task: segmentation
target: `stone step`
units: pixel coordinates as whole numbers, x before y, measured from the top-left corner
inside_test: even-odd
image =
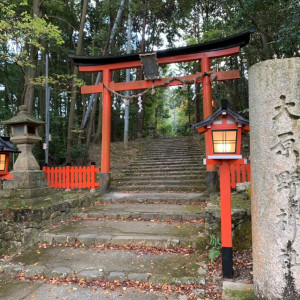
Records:
[[[150,159],[141,161],[141,160],[138,161],[131,164],[131,166],[142,165],[146,166],[149,165],[183,165],[187,164],[193,166],[191,165],[198,164],[202,164],[202,161],[204,160],[198,159],[193,159],[193,160],[188,158],[186,159],[180,159],[174,158],[176,159],[170,159],[154,160]]]
[[[167,151],[172,152],[182,153],[191,152],[195,152],[199,153],[199,152],[203,153],[204,152],[203,149],[198,148],[194,147],[182,147],[175,145],[170,146],[162,145],[163,146],[155,147],[148,147],[144,152],[140,152],[142,153],[155,152],[159,154],[167,152]]]
[[[132,203],[151,203],[168,202],[182,204],[187,204],[197,202],[205,202],[209,196],[208,194],[204,193],[127,193],[115,192],[111,192],[103,195],[102,200],[107,203],[125,203],[123,202]]]
[[[130,165],[131,167],[136,166],[160,166],[188,166],[199,165],[203,163],[199,160],[181,160],[177,159],[179,160],[173,160],[155,161],[150,161],[152,160],[141,162],[135,162]]]
[[[158,148],[162,147],[162,150],[164,146],[166,147],[170,147],[174,149],[181,149],[180,147],[199,149],[203,148],[203,146],[199,146],[198,144],[187,142],[180,142],[175,140],[171,140],[168,142],[164,140],[161,140],[161,142],[156,141],[156,142],[149,143],[147,146],[149,149]]]
[[[140,156],[139,159],[140,161],[155,160],[167,160],[182,159],[199,160],[199,159],[204,157],[203,154],[184,155],[174,155],[164,154],[166,155],[162,155],[158,156],[159,155],[154,155]]]
[[[123,283],[120,287],[113,290],[104,288],[96,285],[86,286],[74,282],[67,284],[50,284],[45,281],[37,280],[21,280],[13,278],[9,275],[2,274],[0,277],[0,299],[11,300],[22,299],[26,300],[33,299],[54,300],[52,299],[85,300],[105,299],[116,300],[130,300],[134,299],[143,300],[166,300],[166,297],[162,291],[148,291],[144,290],[143,283],[140,283],[141,289],[137,288],[135,282],[131,282],[133,287],[129,287],[127,283]],[[183,299],[181,294],[168,292],[167,300],[178,300]],[[204,299],[204,289],[195,289],[190,291],[196,295],[198,300]],[[88,271],[84,278],[88,279],[92,278],[93,271]],[[7,269],[11,272],[13,272],[14,268],[18,269],[18,266],[13,266]],[[27,266],[28,272],[31,267]]]
[[[190,150],[182,151],[175,151],[167,149],[168,150],[162,151],[153,151],[149,149],[147,152],[144,152],[138,155],[138,157],[145,157],[154,156],[159,157],[164,156],[162,157],[169,156],[190,156],[194,156],[203,155],[203,152],[201,151],[194,151]]]
[[[133,166],[129,168],[124,169],[125,174],[133,173],[134,172],[138,171],[146,173],[147,172],[155,172],[153,171],[167,172],[165,173],[176,171],[193,171],[204,172],[205,170],[205,166],[196,165],[192,166],[193,167],[186,165],[182,166],[160,166],[162,167],[154,166]]]
[[[145,176],[175,176],[173,177],[182,176],[190,176],[188,175],[194,176],[198,176],[202,177],[203,175],[205,178],[205,169],[199,171],[199,169],[195,170],[188,170],[179,171],[181,170],[170,171],[166,171],[158,169],[157,169],[153,171],[141,172],[137,170],[133,172],[129,172],[132,174],[129,176],[134,176],[138,177]]]
[[[171,180],[168,179],[164,180],[156,180],[154,179],[150,180],[146,180],[142,178],[140,178],[140,179],[132,181],[122,181],[120,184],[120,185],[125,186],[129,186],[146,185],[150,185],[154,186],[163,185],[171,187],[174,186],[178,186],[176,187],[183,186],[196,186],[201,185],[201,181],[199,180],[191,180],[187,179]]]
[[[204,155],[202,154],[179,154],[181,155],[169,153],[167,151],[167,153],[159,155],[153,155],[150,153],[148,153],[145,155],[137,157],[139,161],[150,160],[167,160],[188,159],[197,160],[200,158],[204,158]]]
[[[139,163],[146,162],[153,162],[176,161],[185,161],[189,160],[199,162],[199,161],[202,162],[204,157],[204,156],[201,155],[197,156],[180,156],[182,157],[174,156],[167,155],[163,157],[152,157],[152,156],[140,158],[137,161],[141,162]]]
[[[156,220],[180,220],[178,221],[187,220],[199,220],[204,218],[204,208],[198,205],[194,205],[164,204],[138,204],[121,204],[99,205],[95,206],[90,209],[76,214],[76,216],[81,217],[96,218],[131,219]]]
[[[77,248],[55,247],[40,248],[36,246],[27,251],[22,254],[16,256],[1,266],[4,274],[14,275],[17,273],[23,273],[25,277],[43,276],[45,278],[74,278],[91,281],[96,280],[104,280],[112,282],[116,280],[123,282],[128,281],[151,282],[154,284],[166,284],[179,285],[184,284],[205,283],[205,272],[204,267],[200,267],[198,261],[198,254],[194,253],[193,254],[183,255],[175,253],[163,253],[160,255],[147,254],[139,255],[137,251],[106,250],[102,250],[86,248]]]
[[[51,230],[45,231],[40,238],[41,242],[54,243],[65,243],[74,244],[76,241],[86,245],[135,245],[159,247],[196,247],[198,237],[203,238],[204,224],[192,223],[171,223],[144,221],[106,220],[79,220],[77,221],[71,221]]]
[[[174,151],[170,150],[164,151],[152,151],[149,149],[148,151],[140,153],[137,157],[141,157],[156,156],[158,157],[163,156],[169,156],[167,155],[174,156],[193,156],[204,155],[202,151],[196,151],[192,150],[184,151]]]
[[[201,185],[195,186],[169,186],[161,184],[162,185],[145,185],[125,186],[117,186],[113,187],[113,190],[117,191],[128,192],[139,192],[143,191],[152,192],[205,192],[206,190],[206,186],[199,186]]]
[[[133,175],[129,176],[125,176],[127,177],[122,180],[134,181],[147,180],[158,180],[162,181],[171,180],[193,180],[198,179],[198,181],[203,180],[205,180],[205,174],[196,174],[176,175],[171,175],[169,174],[159,175],[139,173],[140,174],[133,173]]]

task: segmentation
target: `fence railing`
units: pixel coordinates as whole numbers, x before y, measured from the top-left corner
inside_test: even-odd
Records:
[[[60,189],[66,189],[85,188],[94,189],[101,184],[96,182],[96,173],[99,171],[93,163],[91,166],[79,167],[73,167],[69,166],[63,167],[50,167],[44,166],[43,168],[49,187]]]
[[[236,189],[236,184],[238,183],[247,182],[251,182],[251,176],[250,167],[250,163],[249,163],[245,165],[236,165],[232,164],[230,165],[231,181],[231,188]]]

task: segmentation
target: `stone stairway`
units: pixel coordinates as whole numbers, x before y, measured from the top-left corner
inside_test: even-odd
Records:
[[[127,293],[132,286],[139,287],[144,291],[138,297],[133,296],[136,291],[132,291],[132,297],[125,299],[185,299],[182,294],[193,295],[199,299],[203,299],[207,267],[201,260],[201,250],[204,244],[204,210],[206,196],[204,186],[204,169],[201,164],[203,156],[202,152],[191,137],[165,139],[149,140],[149,145],[125,171],[126,176],[113,181],[111,192],[106,194],[93,206],[79,213],[69,221],[49,229],[42,234],[40,239],[41,243],[29,251],[17,255],[0,266],[6,274],[14,275],[20,273],[27,277],[54,279],[77,283],[85,283],[91,286],[104,285],[106,281],[121,287]],[[179,289],[184,292],[177,293]]]
[[[125,170],[126,177],[119,181],[115,189],[125,192],[139,191],[160,192],[170,192],[174,191],[179,192],[201,192],[205,191],[204,171],[204,167],[202,163],[203,153],[202,151],[191,137],[179,137],[175,138],[170,138],[154,140],[149,141],[149,145],[145,151],[139,155],[138,159]]]

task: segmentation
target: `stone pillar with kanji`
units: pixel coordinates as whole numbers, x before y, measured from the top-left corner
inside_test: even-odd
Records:
[[[300,58],[291,58],[287,59],[269,60],[253,65],[249,71],[249,100],[251,131],[250,137],[251,149],[252,215],[253,250],[253,268],[255,299],[273,300],[278,299],[293,300],[300,299],[300,155]]]

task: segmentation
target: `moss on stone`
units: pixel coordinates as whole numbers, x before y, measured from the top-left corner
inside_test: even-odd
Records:
[[[170,230],[170,235],[176,237],[181,238],[185,239],[184,238],[198,235],[198,232],[204,232],[204,225],[202,224],[197,225],[195,224],[177,224],[172,228]]]
[[[193,254],[188,256],[180,258],[181,259],[176,259],[175,260],[173,256],[166,257],[160,264],[155,266],[155,273],[161,274],[165,274],[170,278],[174,278],[191,277],[196,279],[198,276],[197,271],[199,267],[197,263],[198,254]]]
[[[251,202],[248,198],[247,194],[235,193],[233,193],[231,198],[232,204],[232,208],[235,209],[245,209],[249,214],[251,211]]]
[[[249,216],[248,219],[244,222],[235,227],[234,231],[233,232],[233,249],[236,250],[241,250],[250,249],[252,246],[252,236],[251,221]]]
[[[251,202],[248,198],[247,193],[232,193],[231,199],[232,205],[232,220],[234,228],[233,229],[233,246],[235,250],[240,250],[247,249],[251,248],[252,244],[251,219]],[[220,208],[219,203],[220,199],[216,197],[209,202],[213,204],[208,205],[205,211],[206,223],[206,230],[207,238],[211,233],[218,237],[220,236]]]
[[[195,248],[198,250],[204,251],[206,249],[207,243],[207,239],[205,237],[201,237],[197,239],[196,242]]]
[[[232,209],[244,209],[248,212],[250,213],[251,209],[251,202],[246,193],[232,193],[231,196],[231,201]],[[217,206],[216,209],[220,209],[220,199],[221,198],[217,197],[212,199],[208,202],[212,205],[216,205]]]
[[[254,297],[254,292],[251,290],[243,290],[245,291],[239,290],[226,290],[226,295],[227,295],[233,299],[246,300],[253,300],[255,296]]]
[[[204,212],[204,208],[196,205],[185,205],[187,206],[183,206],[183,210],[184,212],[197,213],[202,214]]]
[[[42,209],[53,206],[53,205],[76,199],[81,199],[86,192],[78,191],[73,191],[71,192],[55,192],[55,194],[44,197],[39,198],[32,201],[31,199],[15,198],[2,198],[0,202],[0,209],[10,209],[14,210],[25,209]],[[92,202],[102,199],[98,196],[90,196],[94,198]]]

